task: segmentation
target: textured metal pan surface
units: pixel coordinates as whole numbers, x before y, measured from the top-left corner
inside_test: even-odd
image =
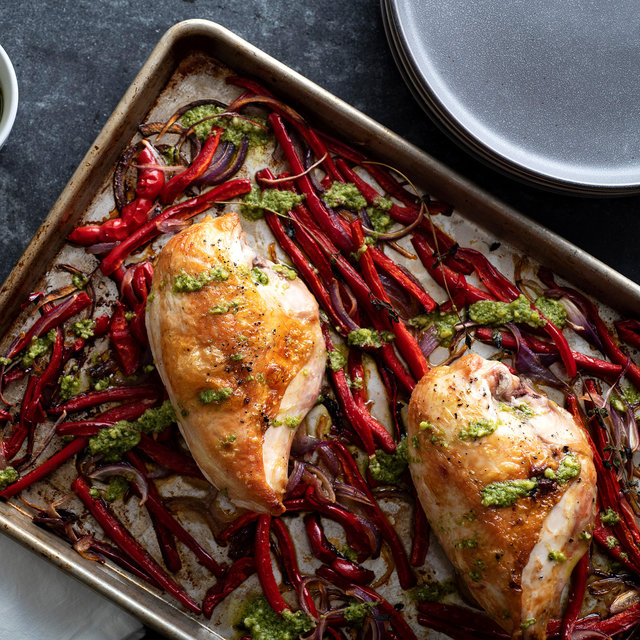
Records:
[[[42,280],[51,263],[59,260],[65,237],[82,217],[98,219],[109,211],[108,178],[117,157],[134,136],[138,125],[153,108],[165,114],[177,103],[189,102],[199,90],[198,77],[184,73],[184,66],[192,58],[212,57],[238,73],[255,77],[313,119],[314,123],[354,143],[362,144],[373,155],[399,168],[427,191],[455,205],[457,213],[445,222],[447,227],[461,243],[474,243],[481,247],[498,238],[504,245],[495,259],[507,270],[513,255],[523,254],[534,257],[598,298],[623,312],[639,313],[640,309],[640,288],[586,254],[510,209],[389,131],[219,26],[209,22],[195,20],[176,25],[165,35],[116,109],[0,292],[0,330],[3,335],[20,328],[19,301]],[[64,543],[33,526],[29,519],[3,502],[0,506],[0,525],[9,535],[109,597],[169,637],[179,639],[220,637],[194,618],[182,612],[168,600],[113,569],[84,560]],[[260,245],[267,241],[258,228],[246,231]]]

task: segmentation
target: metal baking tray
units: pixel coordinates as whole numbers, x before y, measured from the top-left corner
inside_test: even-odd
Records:
[[[136,134],[137,126],[151,110],[158,109],[158,98],[169,95],[182,104],[194,98],[188,94],[198,88],[189,84],[188,65],[193,56],[207,60],[214,71],[223,65],[236,73],[254,77],[306,115],[315,125],[365,149],[367,153],[400,169],[423,189],[456,207],[455,215],[440,222],[461,242],[476,244],[480,249],[499,239],[502,249],[492,254],[501,268],[513,270],[513,257],[529,256],[622,313],[637,315],[640,311],[640,288],[617,272],[510,208],[382,126],[215,23],[191,19],[173,26],[161,39],[81,163],[0,291],[0,331],[4,343],[21,328],[20,303],[46,276],[52,263],[65,254],[64,239],[81,218],[104,216],[109,209],[109,176],[118,157]],[[222,637],[198,619],[180,610],[173,602],[110,565],[102,565],[85,560],[61,540],[33,525],[28,517],[4,501],[0,505],[0,527],[11,537],[108,597],[165,635],[176,640],[209,639]],[[175,85],[179,68],[184,86]]]

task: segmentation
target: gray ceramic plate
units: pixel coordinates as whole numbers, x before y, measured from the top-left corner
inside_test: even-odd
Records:
[[[482,0],[473,3],[466,0],[382,0],[390,42],[402,72],[415,94],[456,140],[470,147],[478,156],[515,175],[545,186],[581,193],[628,193],[640,191],[640,84],[635,79],[640,60],[640,4],[635,0],[618,0],[613,4],[600,0],[511,0]]]

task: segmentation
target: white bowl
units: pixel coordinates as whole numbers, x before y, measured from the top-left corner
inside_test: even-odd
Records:
[[[0,148],[3,146],[13,126],[17,111],[18,103],[18,87],[16,75],[10,59],[4,50],[0,45],[0,95],[1,99],[0,110]]]

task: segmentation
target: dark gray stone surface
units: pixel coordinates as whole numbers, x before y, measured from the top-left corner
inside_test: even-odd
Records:
[[[228,2],[206,0],[106,1],[92,0],[24,0],[20,2],[0,1],[0,43],[12,57],[18,77],[21,99],[15,127],[0,157],[0,278],[4,280],[162,33],[176,22],[190,18],[206,18],[222,24],[385,125],[541,223],[549,227],[639,283],[640,265],[636,259],[640,197],[588,199],[551,194],[518,184],[479,164],[447,139],[414,102],[396,70],[385,39],[378,4],[375,0],[310,0],[306,2],[255,0]]]

